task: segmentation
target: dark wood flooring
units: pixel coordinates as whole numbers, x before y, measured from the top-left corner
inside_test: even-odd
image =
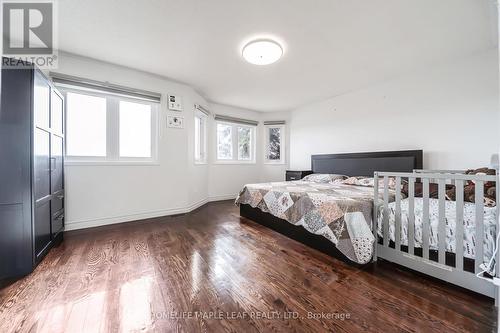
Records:
[[[0,290],[0,332],[135,332],[139,331],[230,332],[354,332],[367,331],[390,332],[454,332],[458,331],[479,332],[496,331],[496,311],[492,300],[407,271],[384,261],[360,269],[306,247],[255,223],[239,217],[238,208],[228,201],[209,204],[187,215],[161,218],[65,233],[64,244],[52,250],[32,274]]]

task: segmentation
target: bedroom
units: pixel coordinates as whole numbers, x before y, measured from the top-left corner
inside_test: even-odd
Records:
[[[496,172],[500,148],[498,10],[494,0],[316,1],[176,1],[58,0],[31,8],[24,2],[2,1],[3,56],[1,76],[0,143],[0,254],[0,331],[100,332],[134,331],[496,331],[498,325],[496,247]],[[455,246],[461,234],[465,247]],[[324,210],[324,200],[336,203]],[[473,175],[463,172],[483,168]]]

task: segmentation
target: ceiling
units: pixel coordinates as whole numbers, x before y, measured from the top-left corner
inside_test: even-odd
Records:
[[[256,0],[247,1],[226,0],[59,0],[59,46],[61,50],[161,75],[190,85],[210,101],[264,112],[289,110],[308,103],[343,93],[427,66],[452,60],[492,48],[496,42],[496,18],[493,0]],[[246,63],[241,57],[241,47],[252,38],[273,38],[283,44],[285,53],[281,60],[269,66],[257,66]]]

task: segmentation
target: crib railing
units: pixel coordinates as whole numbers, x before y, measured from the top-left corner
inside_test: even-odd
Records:
[[[497,182],[498,176],[486,175],[466,175],[460,170],[416,170],[412,173],[382,172],[375,172],[374,218],[373,231],[376,241],[374,260],[379,257],[458,285],[492,297],[496,294],[492,284],[476,276],[482,270],[480,266],[484,261],[484,182]],[[473,181],[475,185],[475,234],[476,240],[474,266],[474,272],[465,271],[463,266],[464,260],[463,246],[464,234],[464,187],[468,181]],[[455,266],[446,263],[446,222],[445,209],[447,184],[454,185],[456,198],[455,251]],[[431,182],[438,184],[438,195],[437,262],[429,259],[429,239],[431,227],[429,211],[430,196],[429,190]],[[415,183],[422,183],[422,256],[415,255]],[[402,227],[402,213],[401,206],[403,181],[408,183],[408,207],[407,250],[403,251],[401,245]],[[389,222],[389,204],[392,199],[395,203],[394,212],[394,247],[390,247]],[[382,232],[382,242],[378,242],[378,223],[381,206],[383,211]],[[394,193],[389,187],[390,177],[395,179]],[[496,275],[500,276],[500,264],[496,264]],[[500,251],[497,251],[496,263],[500,262]],[[497,204],[496,213],[498,222],[499,210]],[[383,188],[378,184],[383,178]],[[498,190],[495,198],[499,201]],[[498,234],[498,223],[496,231]]]

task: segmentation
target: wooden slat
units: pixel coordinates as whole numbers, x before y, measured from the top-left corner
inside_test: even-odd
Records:
[[[475,200],[476,214],[475,218],[476,230],[476,247],[475,266],[475,270],[476,274],[479,273],[480,269],[479,265],[483,263],[483,247],[484,229],[484,225],[483,221],[484,217],[484,185],[483,181],[476,181],[475,190]]]
[[[414,221],[415,223],[414,205],[415,181],[416,179],[412,177],[408,178],[409,184],[409,199],[408,197],[409,203],[408,226],[408,251],[410,254],[414,254]]]
[[[464,185],[464,180],[456,180],[456,223],[455,230],[456,238],[455,236],[456,242],[455,246],[456,258],[456,269],[462,272],[463,268],[463,217],[464,197],[464,193],[463,189]]]
[[[388,203],[389,199],[388,190],[388,180],[389,180],[387,176],[384,176],[384,211],[383,228],[384,246],[388,246],[390,238],[389,235],[389,220],[388,216],[389,214]]]
[[[429,179],[424,177],[423,182],[423,207],[422,230],[422,235],[423,239],[422,240],[423,258],[428,259],[429,257],[429,230],[430,226],[429,217]]]
[[[439,211],[438,233],[437,238],[438,236],[438,260],[440,264],[445,264],[446,238],[446,229],[445,206],[445,180],[439,178],[438,183],[439,188],[438,189]]]
[[[395,191],[396,189],[395,214],[395,249],[400,252],[401,246],[401,193],[401,177],[396,177],[396,186]]]

